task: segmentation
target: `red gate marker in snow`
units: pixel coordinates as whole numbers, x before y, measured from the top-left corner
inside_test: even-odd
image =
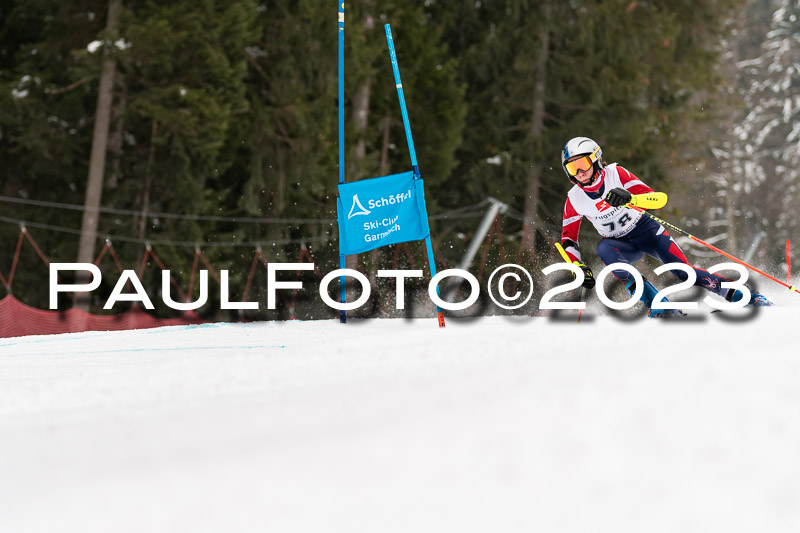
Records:
[[[790,244],[790,240],[787,239],[786,244],[786,253],[787,275],[787,284],[788,282],[791,286],[791,265]]]

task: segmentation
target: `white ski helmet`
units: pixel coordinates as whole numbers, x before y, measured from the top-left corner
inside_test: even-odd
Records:
[[[592,182],[586,185],[592,185],[597,178],[599,171],[603,169],[602,156],[602,150],[598,144],[593,140],[587,137],[576,137],[569,140],[564,146],[562,152],[562,168],[572,182],[582,186],[568,170],[566,167],[567,161],[575,156],[582,155],[588,156],[592,164],[595,168],[595,173]]]

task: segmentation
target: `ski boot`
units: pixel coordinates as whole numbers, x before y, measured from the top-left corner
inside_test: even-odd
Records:
[[[673,318],[687,315],[678,309],[668,309],[652,308],[653,301],[658,291],[648,280],[643,278],[644,285],[644,289],[639,300],[643,302],[651,309],[648,313],[648,318]],[[632,276],[626,283],[626,289],[630,297],[633,296],[636,289],[635,281]],[[664,302],[668,301],[665,297]]]
[[[774,304],[763,295],[754,290],[751,290],[750,301],[744,305],[744,308],[773,306]],[[743,293],[737,289],[729,289],[726,298],[727,301],[732,302],[737,302],[742,299]]]

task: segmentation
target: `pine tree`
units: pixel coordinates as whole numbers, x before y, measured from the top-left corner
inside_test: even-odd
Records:
[[[766,232],[772,258],[776,263],[783,259],[783,245],[797,227],[794,207],[798,199],[798,165],[800,161],[800,101],[794,94],[800,81],[800,49],[796,37],[800,29],[800,5],[790,0],[777,0],[770,2],[752,2],[748,5],[745,29],[743,24],[726,45],[734,66],[736,100],[743,105],[732,109],[726,141],[716,146],[713,152],[720,161],[720,171],[715,177],[716,186],[732,201],[722,207],[728,219],[729,233],[738,235],[742,250],[748,248],[760,232]],[[751,31],[759,20],[763,30]]]
[[[564,195],[570,184],[559,167],[560,147],[571,137],[586,134],[602,144],[607,161],[622,161],[654,187],[662,186],[671,153],[682,138],[681,129],[689,118],[690,99],[715,81],[713,63],[716,53],[713,46],[724,28],[723,21],[734,2],[715,1],[660,4],[626,1],[529,2],[518,0],[487,3],[464,2],[457,4],[433,1],[431,9],[445,24],[445,37],[461,66],[460,77],[468,85],[467,100],[470,105],[466,137],[458,152],[460,163],[453,180],[465,183],[471,203],[492,195],[523,211],[528,245],[532,242],[528,228],[536,227],[551,239],[558,235]]]
[[[94,102],[92,86],[99,77],[99,63],[83,68],[81,54],[104,27],[105,0],[66,2],[41,0],[34,2],[4,2],[0,17],[0,168],[3,176],[1,189],[4,195],[23,199],[81,204],[83,200],[83,185],[86,179]],[[74,261],[77,239],[74,234],[37,230],[40,224],[75,231],[80,227],[80,212],[4,203],[3,214],[6,218],[26,221],[40,246],[49,257],[64,261]],[[47,267],[27,243],[23,248],[14,283],[15,293],[27,303],[40,307],[47,307]],[[3,222],[0,226],[0,269],[8,272],[20,227]]]
[[[115,221],[116,230],[132,234],[140,238],[158,238],[203,243],[213,233],[214,225],[190,220],[168,220],[150,216],[153,211],[178,213],[186,215],[219,213],[221,177],[232,163],[225,149],[231,132],[249,109],[245,93],[246,58],[245,50],[255,37],[252,20],[257,8],[253,2],[226,3],[208,0],[200,2],[173,2],[164,6],[144,2],[130,6],[125,19],[123,38],[131,45],[119,54],[119,71],[127,101],[124,114],[117,119],[123,121],[125,143],[118,155],[120,175],[111,200],[116,206],[141,210],[141,216],[136,220]],[[176,255],[172,258],[179,264],[187,258]]]

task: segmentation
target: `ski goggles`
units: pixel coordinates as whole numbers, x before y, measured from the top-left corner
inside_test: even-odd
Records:
[[[591,168],[593,163],[596,159],[596,151],[591,154],[569,162],[565,163],[564,167],[570,176],[575,176],[580,170],[587,171]]]

